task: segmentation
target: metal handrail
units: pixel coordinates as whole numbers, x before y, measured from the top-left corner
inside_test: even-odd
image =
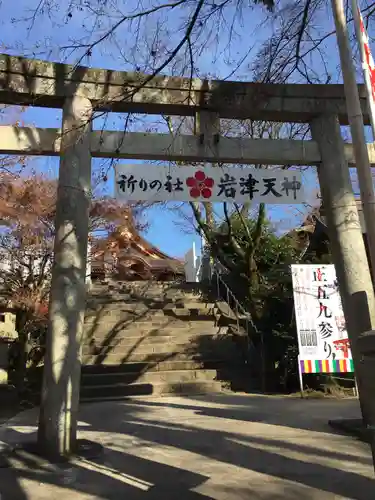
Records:
[[[244,316],[245,320],[246,340],[248,353],[249,355],[252,343],[250,336],[249,323],[257,331],[258,331],[257,327],[252,320],[251,315],[239,302],[237,298],[227,284],[223,279],[220,272],[221,263],[214,262],[212,266],[212,270],[215,271],[216,280],[217,296],[219,298],[223,298],[226,302],[229,308],[233,311],[235,315],[237,327],[237,331],[240,332],[240,323],[239,312]],[[220,290],[220,283],[224,286],[226,298],[222,297]],[[231,299],[235,306],[234,312],[231,305]],[[248,363],[250,359],[246,359],[246,363]]]
[[[240,311],[245,318],[245,326],[247,341],[247,349],[249,355],[253,343],[250,337],[249,324],[250,324],[255,332],[260,335],[261,347],[262,377],[262,385],[265,390],[265,368],[264,345],[263,333],[258,331],[259,330],[252,319],[250,312],[245,309],[239,302],[237,298],[228,285],[223,279],[220,272],[220,267],[224,272],[224,268],[220,262],[214,261],[211,268],[215,272],[216,278],[217,294],[218,298],[224,298],[229,308],[233,310],[230,303],[230,299],[232,299],[235,305],[235,312],[238,333],[240,330],[240,320],[238,312]],[[220,283],[224,286],[226,293],[226,298],[222,297],[220,290]],[[249,359],[245,362],[248,363]],[[211,277],[212,279],[212,272]]]
[[[216,273],[217,291],[218,296],[221,296],[220,291],[220,283],[223,285],[226,291],[226,302],[229,306],[230,304],[229,298],[231,298],[235,304],[235,312],[237,317],[238,315],[238,310],[242,314],[247,318],[250,315],[240,303],[225,281],[222,278],[219,273]]]

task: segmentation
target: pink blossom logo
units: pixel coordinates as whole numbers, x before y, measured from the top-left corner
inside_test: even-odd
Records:
[[[186,179],[186,185],[190,188],[189,193],[192,198],[197,198],[202,197],[208,200],[212,195],[212,189],[214,185],[214,181],[211,177],[206,177],[206,174],[202,171],[197,171],[194,176],[195,177],[190,177]]]

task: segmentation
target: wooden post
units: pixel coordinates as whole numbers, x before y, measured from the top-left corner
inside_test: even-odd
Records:
[[[41,452],[48,456],[57,457],[71,454],[75,450],[80,386],[80,350],[85,308],[86,290],[85,284],[89,222],[89,210],[91,194],[91,165],[90,142],[92,108],[89,99],[77,97],[66,99],[63,111],[62,138],[55,225],[56,229],[49,311],[49,325],[47,338],[38,435],[38,444]]]
[[[369,422],[368,398],[374,396],[367,393],[357,342],[358,337],[362,333],[373,329],[375,324],[375,298],[356,204],[354,196],[348,168],[344,153],[344,145],[341,135],[339,122],[336,116],[319,116],[311,125],[312,136],[319,146],[322,162],[318,167],[318,173],[322,197],[326,213],[326,217],[333,257],[339,284],[339,288],[353,357],[358,386],[362,414],[365,422]]]

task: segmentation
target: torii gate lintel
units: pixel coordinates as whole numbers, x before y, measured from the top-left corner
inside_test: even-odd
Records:
[[[53,62],[30,59],[2,54],[0,58],[0,102],[7,104],[23,104],[62,109],[65,98],[77,95],[90,99],[95,110],[188,116],[194,116],[198,110],[210,110],[218,113],[221,118],[264,120],[283,122],[310,123],[319,114],[333,114],[338,116],[341,124],[348,125],[348,120],[343,85],[303,84],[271,84],[192,79],[159,75],[153,77],[140,73],[98,69]],[[358,85],[360,94],[365,124],[370,124],[366,103],[366,93],[363,85]]]

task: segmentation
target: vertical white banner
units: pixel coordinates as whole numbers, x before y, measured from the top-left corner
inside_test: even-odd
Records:
[[[193,242],[192,247],[185,255],[184,263],[185,275],[186,282],[196,282],[198,281],[197,274],[198,276],[197,261],[196,250],[195,246],[195,242]]]
[[[352,359],[337,281],[334,265],[329,265],[292,265],[292,274],[295,310],[300,360],[329,360]]]

